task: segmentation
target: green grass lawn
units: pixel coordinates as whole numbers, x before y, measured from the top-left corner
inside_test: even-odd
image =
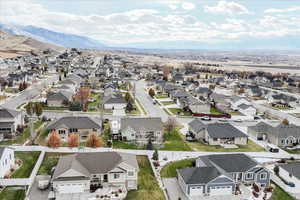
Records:
[[[268,200],[294,200],[296,199],[291,196],[281,188],[277,185],[276,186],[270,199]],[[274,184],[273,181],[272,184]]]
[[[178,151],[192,151],[192,147],[191,149],[188,144],[184,141],[180,134],[179,130],[178,129],[169,134],[165,133],[165,138],[164,147],[159,150],[163,150]]]
[[[140,114],[141,112],[146,115],[147,113],[144,107],[139,101],[136,97],[135,99],[136,105],[137,103],[142,110],[141,109]],[[135,107],[138,107],[136,106],[134,102]],[[138,109],[139,108],[137,108],[137,109]]]
[[[20,168],[15,171],[12,175],[12,178],[28,178],[30,175],[40,154],[40,152],[15,152],[15,157],[18,159],[22,160],[23,162]]]
[[[183,110],[179,108],[168,108],[168,109],[172,114],[176,115],[187,116],[191,116],[191,113],[187,112],[183,112]]]
[[[284,149],[285,151],[291,154],[299,154],[300,153],[300,149]]]
[[[249,140],[248,141],[248,145],[236,145],[240,148],[232,149],[226,149],[218,145],[207,145],[201,142],[188,142],[188,145],[193,149],[198,151],[211,152],[262,152],[266,150],[262,147],[254,143],[253,141]]]
[[[54,107],[50,106],[52,107],[47,106],[43,106],[43,110],[59,110],[60,111],[69,110],[69,107]]]
[[[228,113],[232,116],[234,116],[243,115],[241,113],[237,111],[235,111]]]
[[[167,94],[157,94],[156,93],[155,98],[159,99],[162,98],[169,98]]]
[[[163,192],[159,186],[157,181],[154,175],[148,159],[146,156],[137,156],[138,163],[139,165],[138,184],[138,190],[133,191],[129,191],[125,200],[150,200],[148,199],[155,200],[165,200],[165,198]]]
[[[24,131],[23,135],[19,136],[16,136],[16,138],[11,140],[2,141],[1,140],[0,145],[7,145],[18,144],[22,144],[26,142],[30,137],[30,131],[29,127],[28,127],[24,129]],[[34,125],[35,130],[39,128],[43,123],[43,122],[39,120],[40,121],[35,122]]]
[[[193,165],[194,159],[184,159],[186,160],[182,160],[168,163],[168,164],[163,167],[160,173],[162,178],[172,178],[177,176],[176,168],[177,169],[185,168],[189,167],[193,167]]]
[[[92,92],[91,96],[94,100],[93,102],[89,102],[88,105],[88,110],[90,111],[94,111],[96,109],[97,111],[100,103],[100,99],[101,101],[102,96],[101,94],[93,93]]]
[[[142,147],[140,147],[133,143],[132,143],[121,141],[114,140],[113,143],[113,148],[118,149],[145,149]]]
[[[165,106],[168,105],[172,105],[176,103],[173,101],[163,101],[161,102],[160,103]]]
[[[38,175],[42,174],[46,174],[51,175],[51,172],[52,168],[56,166],[58,162],[59,158],[59,155],[55,154],[53,154],[47,153],[45,156],[43,161],[39,169],[38,174]]]
[[[210,112],[212,114],[224,114],[222,112],[218,111],[215,107],[211,107]]]
[[[23,188],[19,187],[6,187],[0,194],[0,200],[24,200],[25,198],[25,190]]]

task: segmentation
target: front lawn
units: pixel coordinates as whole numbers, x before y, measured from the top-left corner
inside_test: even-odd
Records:
[[[175,101],[161,101],[160,103],[165,106],[170,105],[176,104],[173,102]]]
[[[17,160],[18,159],[22,160],[22,164],[21,167],[14,172],[11,177],[14,178],[26,178],[30,177],[30,175],[37,161],[40,154],[40,152],[15,152],[15,156]]]
[[[218,110],[214,107],[211,107],[210,112],[210,114],[215,114],[219,115],[220,114],[224,114]]]
[[[1,191],[0,194],[0,199],[3,200],[24,200],[25,198],[25,188],[19,187],[7,187]]]
[[[274,190],[270,199],[268,200],[293,200],[295,199],[291,196],[281,188],[277,185],[276,186]],[[273,181],[272,183],[274,184]]]
[[[176,162],[171,162],[167,164],[162,168],[160,173],[162,178],[173,178],[177,176],[176,168],[177,169],[185,168],[189,167],[193,167],[194,161],[194,159],[184,159],[186,160],[174,161]]]
[[[28,127],[24,129],[23,135],[20,136],[16,136],[16,138],[11,140],[2,141],[1,140],[0,145],[5,145],[20,144],[24,144],[30,137],[30,128]],[[43,123],[43,122],[39,120],[34,123],[34,128],[35,130],[39,128]]]
[[[56,154],[47,153],[45,156],[43,161],[39,169],[38,174],[38,175],[45,174],[51,175],[51,172],[52,168],[56,166],[58,162],[59,158],[60,155]]]
[[[155,98],[159,99],[164,98],[168,98],[170,97],[166,94],[157,94],[156,93]]]
[[[43,110],[51,110],[49,111],[53,110],[57,110],[62,111],[69,110],[69,107],[54,107],[50,106],[50,107],[45,105],[44,107],[43,105]]]
[[[165,200],[165,198],[163,192],[159,186],[157,181],[154,175],[148,159],[146,156],[137,156],[138,163],[139,165],[138,184],[138,189],[134,191],[129,191],[125,200],[150,200],[148,199],[155,200]]]
[[[192,151],[192,150],[183,139],[180,134],[181,134],[178,129],[169,134],[168,133],[164,133],[165,140],[164,145],[164,147],[159,150],[179,151]]]
[[[211,152],[262,152],[266,150],[262,147],[254,143],[253,141],[249,140],[247,145],[238,145],[237,144],[238,148],[230,149],[226,149],[219,145],[210,145],[204,144],[204,143],[199,141],[193,142],[188,142],[188,145],[193,149],[198,151]]]
[[[186,116],[191,116],[191,113],[190,112],[186,112],[184,111],[180,108],[167,108],[171,113],[175,115]]]
[[[113,148],[116,149],[143,149],[143,148],[136,145],[137,144],[127,142],[114,140],[113,143]]]

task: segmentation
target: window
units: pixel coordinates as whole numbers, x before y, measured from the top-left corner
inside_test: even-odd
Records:
[[[267,178],[267,174],[265,173],[261,173],[260,175],[260,179],[265,180]]]
[[[218,138],[213,138],[213,141],[218,141]]]
[[[253,177],[253,173],[247,173],[246,176],[247,179],[252,179]]]
[[[281,142],[281,144],[285,144],[285,139],[282,139]]]
[[[134,176],[134,172],[132,171],[128,171],[128,176]]]
[[[65,130],[59,130],[58,133],[61,134],[65,134]]]
[[[120,174],[114,174],[114,179],[119,179],[120,178]]]

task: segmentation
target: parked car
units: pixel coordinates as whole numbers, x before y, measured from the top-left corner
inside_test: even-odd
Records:
[[[200,120],[209,121],[212,119],[210,117],[206,116],[200,118],[202,119]]]

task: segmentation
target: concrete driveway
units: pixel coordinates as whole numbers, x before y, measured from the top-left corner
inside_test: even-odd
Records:
[[[165,187],[167,191],[167,194],[170,200],[179,200],[177,199],[181,198],[181,200],[188,200],[188,199],[182,191],[177,182],[177,179],[175,178],[163,178],[162,180]]]

